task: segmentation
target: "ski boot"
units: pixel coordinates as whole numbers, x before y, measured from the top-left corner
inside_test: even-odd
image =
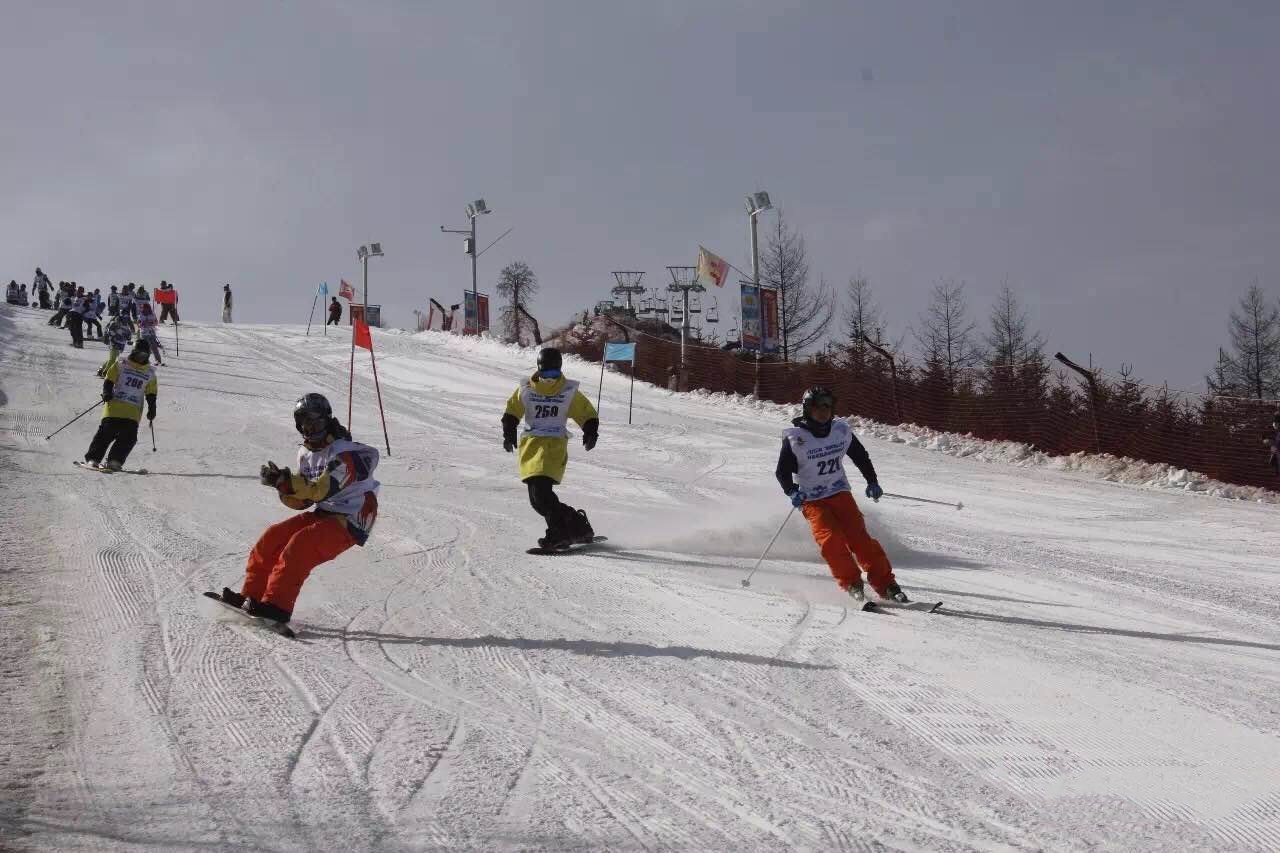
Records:
[[[860,581],[850,585],[846,590],[847,593],[854,602],[861,604],[866,601],[864,586]]]
[[[909,598],[901,588],[895,581],[890,583],[885,590],[885,594],[880,597],[890,600],[905,604],[910,602]]]
[[[123,468],[123,463],[117,460],[109,459],[105,463],[97,466],[111,472],[120,472]]]

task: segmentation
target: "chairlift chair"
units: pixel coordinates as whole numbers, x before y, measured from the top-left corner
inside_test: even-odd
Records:
[[[704,318],[706,323],[710,324],[714,324],[718,323],[718,298],[713,296],[712,299],[713,300],[712,304],[708,309]]]

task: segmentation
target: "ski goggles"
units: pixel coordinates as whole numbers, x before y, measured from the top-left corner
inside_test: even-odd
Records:
[[[539,378],[550,379],[559,378],[562,374],[560,369],[556,369],[552,369],[542,370],[538,372]]]
[[[295,418],[295,425],[298,432],[308,439],[316,440],[324,436],[328,426],[328,418],[319,414],[297,414]]]

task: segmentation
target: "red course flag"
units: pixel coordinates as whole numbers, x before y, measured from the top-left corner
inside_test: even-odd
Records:
[[[159,304],[177,304],[178,294],[176,289],[154,289],[154,301]]]
[[[372,351],[372,346],[371,335],[369,327],[362,317],[356,316],[353,320],[353,341],[354,345]]]
[[[340,285],[339,296],[350,301],[354,300],[355,293],[353,288],[349,283],[344,280],[340,280],[341,284]]]

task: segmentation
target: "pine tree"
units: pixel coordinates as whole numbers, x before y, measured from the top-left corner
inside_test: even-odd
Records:
[[[866,339],[881,343],[884,331],[880,308],[875,305],[869,280],[860,274],[849,279],[847,293],[849,301],[845,316],[849,356],[854,366],[860,369],[866,365],[869,355]]]
[[[1219,360],[1212,375],[1205,378],[1211,393],[1230,396],[1246,396],[1261,400],[1280,396],[1280,309],[1268,301],[1264,291],[1255,283],[1240,301],[1238,309],[1231,312],[1229,326],[1232,352],[1219,351]]]
[[[963,382],[962,372],[978,365],[982,359],[982,353],[974,340],[975,324],[969,320],[963,282],[945,281],[935,285],[929,306],[919,319],[919,328],[914,331],[926,370],[937,378],[944,381],[949,392],[954,392]]]

